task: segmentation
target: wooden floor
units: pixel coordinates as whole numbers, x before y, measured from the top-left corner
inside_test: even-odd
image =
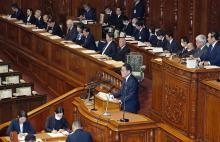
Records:
[[[149,109],[151,104],[152,86],[151,80],[147,79],[145,79],[141,82],[140,87],[140,91],[139,98],[141,106],[141,108],[139,112],[141,114],[148,114]],[[22,69],[17,66],[13,64],[11,64],[13,70],[20,71],[22,74],[22,78],[27,82],[33,82],[34,84],[34,89],[41,94],[47,94],[47,101],[49,101],[53,99],[54,97],[55,96],[51,95],[50,94],[46,87],[45,87],[32,77],[32,75],[28,73],[23,71]],[[8,61],[6,57],[0,52],[0,59],[3,59],[4,61]]]

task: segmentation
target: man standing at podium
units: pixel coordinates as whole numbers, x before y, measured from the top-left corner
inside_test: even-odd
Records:
[[[132,74],[132,69],[130,65],[128,64],[124,64],[121,69],[121,74],[124,79],[122,83],[121,89],[119,91],[115,96],[117,99],[118,97],[122,104],[121,106],[122,110],[133,113],[137,113],[140,107],[139,101],[138,99],[138,95],[139,85],[137,80]]]

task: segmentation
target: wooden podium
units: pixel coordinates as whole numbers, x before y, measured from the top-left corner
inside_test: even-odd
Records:
[[[152,106],[151,110],[152,118],[159,121],[169,125],[177,129],[185,135],[193,139],[198,140],[203,139],[203,133],[204,123],[202,117],[204,117],[201,112],[205,110],[203,100],[199,92],[201,87],[201,81],[209,79],[214,79],[218,78],[220,74],[220,68],[214,69],[194,69],[186,68],[186,65],[180,63],[178,59],[176,60],[163,59],[162,62],[156,60],[152,60],[152,71],[153,75],[152,86]]]
[[[125,117],[129,119],[129,122],[122,122],[118,121],[123,117],[123,112],[121,111],[116,111],[115,107],[119,105],[111,104],[116,106],[111,108],[113,109],[109,109],[109,111],[111,115],[109,116],[103,116],[103,109],[101,109],[103,100],[99,99],[101,98],[96,98],[97,104],[98,105],[100,106],[97,111],[92,111],[90,110],[94,107],[92,106],[86,106],[84,101],[79,98],[75,98],[73,102],[73,104],[75,108],[75,118],[80,120],[83,126],[83,128],[91,133],[95,142],[134,142],[132,141],[139,142],[153,142],[154,140],[155,128],[157,128],[154,121],[142,115],[134,114],[126,112]]]

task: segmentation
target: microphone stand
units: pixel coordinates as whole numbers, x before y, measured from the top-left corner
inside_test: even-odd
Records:
[[[105,111],[103,114],[103,116],[110,116],[110,112],[108,112],[108,108],[109,100],[109,96],[107,96],[107,100],[106,104]]]
[[[129,122],[129,119],[127,118],[125,118],[125,109],[126,105],[125,104],[125,100],[127,93],[127,84],[125,87],[125,93],[123,97],[123,116],[120,120],[120,122]]]

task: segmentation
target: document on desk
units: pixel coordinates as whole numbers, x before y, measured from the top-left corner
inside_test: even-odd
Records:
[[[139,42],[135,40],[132,41],[126,41],[127,43],[136,44]]]
[[[53,34],[46,32],[44,33],[39,33],[40,35],[47,36],[51,36]]]
[[[147,46],[144,42],[142,42],[138,41],[138,45],[136,46],[140,47]]]
[[[60,133],[48,133],[46,134],[53,138],[60,137],[64,137],[64,134]]]
[[[32,29],[32,31],[37,32],[46,31],[43,29],[34,28],[36,29]]]
[[[150,50],[154,49],[154,47],[142,47],[146,50]]]
[[[112,65],[117,68],[122,67],[124,63],[125,62],[112,60],[106,60],[108,61],[103,61],[106,63]]]
[[[82,46],[75,44],[65,44],[65,46],[75,49],[84,48]]]
[[[35,28],[36,26],[37,25],[27,24],[18,24],[21,26],[27,28]]]
[[[60,39],[62,38],[56,35],[52,35],[47,37],[51,38],[49,39],[55,40]]]
[[[125,40],[128,41],[133,41],[135,39],[131,37],[126,37]]]
[[[204,66],[205,69],[213,69],[220,68],[219,66],[211,65],[207,66]]]
[[[96,51],[92,50],[81,50],[81,52],[88,54],[92,53],[96,53]]]
[[[108,56],[100,54],[91,54],[93,55],[89,55],[97,59],[105,59],[110,58]]]

